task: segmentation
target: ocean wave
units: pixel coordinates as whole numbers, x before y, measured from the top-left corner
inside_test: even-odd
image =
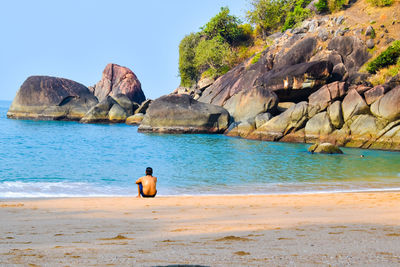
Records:
[[[125,187],[105,186],[96,185],[91,183],[75,182],[25,182],[17,181],[9,182],[0,183],[0,198],[40,198],[63,197],[95,197],[118,196],[129,196],[135,194],[134,190],[129,190]]]

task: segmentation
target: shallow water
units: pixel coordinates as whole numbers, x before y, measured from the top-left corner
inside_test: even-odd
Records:
[[[115,196],[134,195],[138,192],[134,180],[143,175],[147,166],[153,167],[155,176],[159,177],[158,188],[159,195],[257,194],[324,192],[374,190],[390,190],[400,188],[400,152],[394,152],[343,148],[345,155],[316,155],[307,152],[308,144],[296,144],[265,142],[226,137],[222,135],[167,135],[138,133],[136,127],[119,124],[115,125],[99,124],[81,124],[74,122],[36,121],[14,120],[7,119],[6,115],[10,102],[0,101],[0,198],[26,197],[91,196]],[[362,153],[365,157],[359,158]]]

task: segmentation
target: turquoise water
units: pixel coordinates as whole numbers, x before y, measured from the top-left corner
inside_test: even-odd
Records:
[[[155,176],[159,178],[158,187],[159,195],[253,194],[322,192],[370,190],[388,190],[400,188],[400,153],[374,150],[344,149],[345,155],[314,155],[307,152],[308,145],[264,142],[232,138],[221,135],[166,135],[137,133],[137,127],[120,124],[114,125],[96,124],[81,124],[74,122],[36,121],[14,120],[7,119],[6,115],[10,102],[0,101],[0,198],[25,197],[100,196],[113,196],[134,195],[138,192],[134,180],[143,175],[147,166],[153,167]],[[365,157],[359,158],[362,153]]]

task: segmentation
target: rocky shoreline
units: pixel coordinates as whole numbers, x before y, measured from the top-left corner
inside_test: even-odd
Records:
[[[146,99],[138,79],[130,69],[114,64],[108,64],[104,70],[101,80],[94,86],[88,87],[67,79],[44,76],[32,76],[25,81],[19,90],[7,114],[8,118],[17,119],[52,120],[73,120],[85,123],[123,123],[140,125],[138,130],[142,132],[181,133],[223,133],[229,136],[260,140],[289,142],[318,143],[328,142],[340,146],[392,150],[400,150],[400,73],[382,85],[373,86],[367,81],[368,75],[358,70],[371,58],[368,46],[368,28],[340,31],[344,18],[322,18],[318,20],[307,20],[298,28],[274,34],[269,37],[271,45],[258,55],[258,60],[253,56],[240,64],[216,80],[208,79],[201,80],[192,88],[179,87],[172,93],[152,101]]]

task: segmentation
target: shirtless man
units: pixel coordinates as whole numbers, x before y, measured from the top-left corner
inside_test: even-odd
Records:
[[[151,167],[147,167],[146,170],[146,176],[141,177],[135,182],[138,186],[138,194],[137,198],[143,197],[144,198],[151,198],[156,196],[157,192],[156,188],[157,178],[153,176],[152,175],[153,171]]]

